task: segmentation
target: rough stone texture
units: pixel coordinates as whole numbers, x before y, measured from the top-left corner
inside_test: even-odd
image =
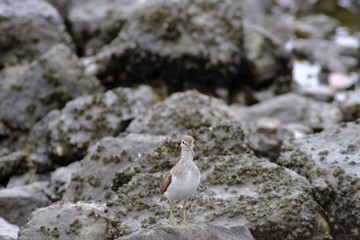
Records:
[[[29,220],[20,231],[18,240],[27,240],[32,239],[51,240],[55,239],[70,240],[92,240],[107,239],[108,228],[111,222],[109,217],[110,213],[106,211],[106,206],[93,203],[86,203],[80,202],[76,203],[64,202],[58,202],[48,207],[39,209],[33,212]]]
[[[8,180],[9,177],[17,171],[18,171],[20,167],[26,165],[25,160],[26,162],[26,156],[24,152],[20,151],[17,151],[3,155],[0,156],[0,182],[4,182]]]
[[[351,91],[347,92],[344,99],[340,101],[337,101],[344,115],[344,120],[347,121],[352,121],[357,119],[360,118],[360,90],[354,90],[356,91]]]
[[[118,34],[126,20],[131,17],[131,12],[137,7],[141,7],[141,1],[127,0],[85,0],[80,1],[74,1],[67,7],[68,9],[67,16],[72,27],[72,36],[79,46],[78,47],[84,55],[92,55],[96,53],[105,45],[111,42]]]
[[[38,56],[44,53],[52,46],[58,43],[66,43],[70,42],[70,37],[65,31],[65,26],[61,17],[55,8],[45,0],[21,0],[17,1],[0,1],[0,32],[2,33],[0,37],[0,69],[5,65],[15,64],[14,63],[33,60]]]
[[[341,121],[343,117],[342,113],[336,105],[332,104],[324,103],[312,100],[293,93],[285,94],[255,105],[248,107],[242,107],[234,106],[235,115],[238,119],[243,121],[252,128],[255,124],[257,119],[264,117],[269,117],[277,119],[283,124],[292,123],[299,123],[304,124],[316,130],[320,130],[335,123],[337,123]]]
[[[17,239],[18,235],[19,227],[15,225],[9,223],[4,219],[0,217],[0,240],[8,240]]]
[[[73,173],[70,184],[65,193],[63,199],[66,199],[74,201],[85,200],[98,200],[105,201],[113,198],[114,193],[111,189],[111,182],[115,175],[116,171],[126,166],[130,163],[134,163],[142,159],[161,145],[168,138],[161,136],[156,136],[136,134],[125,134],[118,137],[119,138],[107,137],[100,140],[94,145],[90,147],[87,155],[81,162],[81,167]]]
[[[3,89],[0,93],[0,120],[13,128],[20,129],[29,129],[35,122],[41,118],[52,109],[58,108],[63,106],[65,102],[82,94],[98,92],[102,90],[96,78],[92,77],[87,77],[83,75],[83,71],[76,56],[72,53],[71,49],[64,45],[57,45],[31,64],[28,69],[24,71],[8,89]]]
[[[210,90],[218,85],[227,86],[238,80],[237,76],[243,73],[240,68],[245,68],[242,64],[241,42],[242,34],[242,26],[241,5],[239,1],[231,0],[225,2],[217,0],[213,1],[198,0],[194,1],[189,0],[176,2],[172,1],[157,0],[153,1],[138,1],[137,5],[129,15],[128,19],[123,25],[118,35],[110,44],[106,46],[94,57],[88,58],[89,71],[94,73],[106,84],[132,83],[148,81],[159,81],[167,83],[170,93],[175,90],[192,88],[206,84],[206,89]]]
[[[128,132],[143,133],[148,133],[158,135],[176,133],[182,132],[188,129],[197,128],[201,126],[205,126],[209,127],[224,120],[231,120],[233,119],[230,113],[230,108],[221,100],[204,95],[194,90],[180,93],[175,93],[160,103],[156,104],[153,108],[149,109],[146,113],[132,121],[127,129]]]
[[[48,196],[50,195],[47,189],[48,182],[36,182],[31,184],[23,186],[12,188],[0,189],[0,215],[4,218],[11,223],[19,225],[25,224],[26,220],[30,215],[36,208],[43,207],[50,203]],[[16,209],[16,211],[13,210]]]
[[[197,194],[192,198],[188,212],[188,216],[191,222],[205,222],[225,227],[248,226],[255,239],[314,239],[328,236],[327,222],[321,214],[321,209],[312,196],[311,185],[306,179],[287,169],[276,165],[266,160],[261,160],[250,154],[219,156],[214,155],[200,158],[196,163],[202,172],[202,181]],[[159,203],[159,184],[163,174],[159,173],[141,173],[136,175],[127,183],[118,188],[117,196],[111,205],[111,211],[120,219],[117,230],[114,234],[120,236],[125,235],[158,222],[169,222],[163,219],[168,216],[168,209],[165,204]],[[180,209],[174,208],[176,220],[180,218]]]
[[[129,121],[141,114],[154,103],[154,93],[150,87],[141,86],[135,89],[125,88],[118,88],[99,94],[83,96],[68,102],[65,107],[61,110],[60,115],[50,121],[48,125],[51,153],[56,157],[70,161],[76,158],[83,157],[88,146],[104,136],[115,135],[124,130]]]
[[[327,129],[322,132],[303,139],[294,140],[284,145],[281,155],[277,161],[277,163],[292,169],[310,180],[316,200],[324,209],[331,229],[331,233],[334,239],[358,239],[360,226],[360,200],[359,196],[360,182],[360,124],[349,123]]]
[[[203,224],[190,224],[188,225],[182,225],[177,226],[167,225],[154,225],[149,228],[124,237],[117,238],[117,240],[182,240],[194,240],[192,239],[201,240],[254,240],[249,230],[245,227],[239,227],[232,229],[228,229],[221,227],[211,225]]]
[[[81,163],[79,162],[75,162],[65,167],[61,167],[57,169],[53,172],[51,174],[50,183],[57,200],[61,199],[64,193],[69,187],[70,186],[73,174],[79,171],[81,167]],[[97,175],[97,174],[96,170],[91,174]]]
[[[241,125],[238,123],[227,122],[227,123],[220,124],[213,127],[202,127],[183,132],[182,134],[188,134],[195,137],[195,146],[194,150],[196,155],[195,160],[200,159],[205,156],[217,155],[238,154],[245,153],[249,150],[244,143],[244,134]],[[176,164],[180,156],[180,144],[181,136],[180,134],[163,143],[161,146],[148,153],[134,162],[125,167],[119,168],[113,181],[112,189],[115,191],[120,187],[130,181],[133,176],[140,173],[151,173],[165,171],[169,170],[172,166]]]

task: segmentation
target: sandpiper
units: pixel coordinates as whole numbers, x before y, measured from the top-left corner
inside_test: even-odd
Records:
[[[183,207],[183,218],[181,223],[185,224],[187,223],[186,216],[186,205],[188,200],[195,192],[200,183],[201,174],[199,170],[193,161],[194,155],[195,155],[193,150],[194,144],[194,138],[188,135],[182,136],[180,147],[181,145],[181,156],[179,162],[170,170],[166,173],[160,185],[161,197],[160,201],[169,200],[170,210],[170,223],[174,225],[174,221],[172,209],[172,205],[174,201],[184,200]]]

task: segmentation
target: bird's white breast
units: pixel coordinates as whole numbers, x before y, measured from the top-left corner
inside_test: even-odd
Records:
[[[184,200],[190,198],[196,191],[196,190],[200,183],[200,178],[201,178],[200,174],[194,174],[193,172],[189,171],[188,173],[181,176],[182,177],[177,177],[174,175],[172,175],[172,179],[170,184],[167,190],[164,194],[165,197],[171,201]]]

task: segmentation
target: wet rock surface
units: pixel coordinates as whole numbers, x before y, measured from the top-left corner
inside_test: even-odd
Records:
[[[253,238],[249,230],[245,227],[240,227],[232,229],[227,229],[222,227],[214,226],[203,224],[193,224],[185,226],[172,226],[155,225],[148,229],[123,237],[117,238],[117,240],[134,240],[157,239],[162,240],[179,239],[189,240],[193,239],[220,240],[224,239],[225,240],[252,240]]]
[[[280,156],[276,162],[291,169],[308,178],[311,182],[315,198],[326,212],[327,218],[330,224],[332,234],[336,239],[349,238],[358,239],[359,220],[358,218],[360,209],[358,192],[359,186],[359,172],[360,161],[359,156],[360,124],[349,123],[327,129],[321,133],[301,139],[291,141],[285,145]]]

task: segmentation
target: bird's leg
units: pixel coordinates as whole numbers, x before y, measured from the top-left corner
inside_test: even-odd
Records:
[[[185,199],[183,205],[183,218],[181,222],[181,224],[187,224],[188,223],[186,219],[186,211],[187,199]]]
[[[172,208],[172,203],[173,202],[169,201],[170,213],[170,224],[173,225],[174,225],[174,220]]]

